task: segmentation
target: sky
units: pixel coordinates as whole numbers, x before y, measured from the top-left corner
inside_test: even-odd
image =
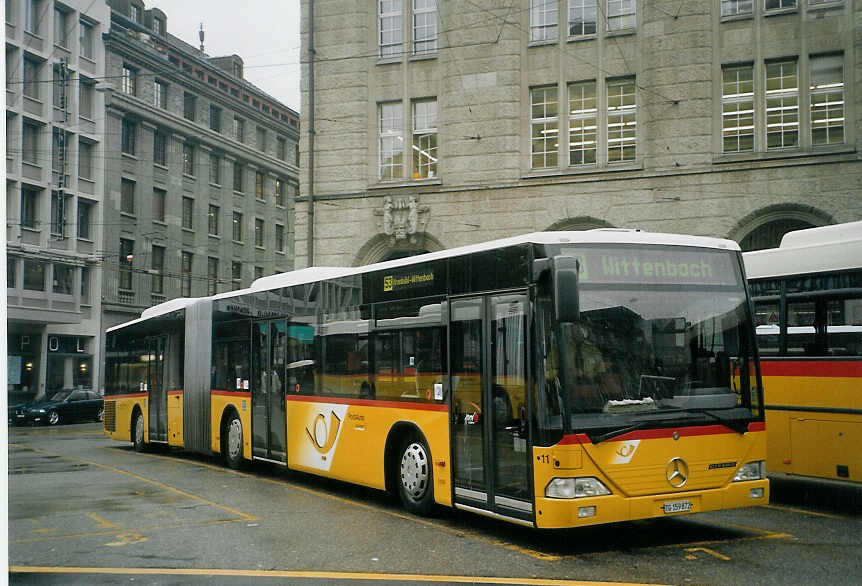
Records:
[[[198,31],[202,22],[205,31],[204,50],[209,56],[239,55],[244,61],[246,79],[297,112],[300,108],[300,0],[247,0],[240,2],[233,0],[144,0],[147,9],[156,7],[166,13],[169,33],[196,47],[199,45]]]

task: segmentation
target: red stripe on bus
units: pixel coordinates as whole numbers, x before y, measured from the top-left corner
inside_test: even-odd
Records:
[[[647,439],[660,439],[673,437],[676,432],[681,436],[689,437],[737,433],[725,425],[709,425],[707,426],[695,426],[679,428],[667,428],[642,430],[634,431],[615,437],[608,441],[614,442]],[[565,435],[557,445],[590,444],[592,443],[588,435],[580,433]],[[761,422],[754,422],[749,424],[748,431],[765,431],[765,424]]]
[[[119,399],[140,398],[145,398],[149,395],[146,392],[142,393],[123,394],[111,395],[106,395],[103,400],[115,400]]]
[[[795,361],[761,359],[761,372],[763,376],[795,376],[818,377],[844,377],[857,378],[862,377],[862,360],[805,360]]]
[[[421,403],[416,403],[404,401],[393,401],[369,399],[346,399],[334,397],[294,395],[287,395],[288,401],[343,404],[348,405],[367,406],[435,411],[444,412],[448,411],[448,406],[445,404]]]
[[[179,390],[174,390],[168,391],[168,395],[182,395],[184,391],[182,390],[184,389],[177,389]]]
[[[211,395],[228,396],[233,397],[250,398],[251,393],[248,391],[238,391],[216,390],[211,390]]]

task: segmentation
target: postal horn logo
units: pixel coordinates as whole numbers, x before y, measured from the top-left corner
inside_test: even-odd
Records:
[[[327,426],[326,417],[320,413],[316,416],[312,424],[312,429],[306,428],[307,435],[317,451],[321,454],[327,454],[332,448],[338,435],[341,423],[341,419],[333,412],[330,412],[330,420]]]

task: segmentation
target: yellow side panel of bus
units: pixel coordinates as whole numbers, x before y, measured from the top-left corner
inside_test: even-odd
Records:
[[[287,420],[288,467],[294,469],[381,489],[385,488],[384,456],[387,438],[393,427],[400,422],[412,423],[422,432],[428,444],[434,477],[434,496],[437,503],[451,505],[451,474],[448,421],[448,411],[424,408],[421,404],[414,409],[402,406],[374,405],[372,401],[355,404],[328,403],[317,400],[289,400]]]
[[[148,441],[148,435],[146,397],[122,397],[114,399],[109,396],[105,398],[106,415],[112,409],[114,410],[113,421],[113,431],[109,427],[112,422],[109,421],[110,417],[106,416],[104,426],[105,434],[110,438],[119,441],[131,441],[132,413],[136,405],[142,411],[145,421],[145,441]],[[115,403],[113,409],[107,405],[111,402]]]
[[[251,440],[251,428],[250,393],[243,393],[215,392],[211,392],[211,448],[214,453],[221,453],[221,423],[225,410],[231,405],[239,415],[243,433],[243,457],[248,460],[252,459]]]
[[[184,447],[183,436],[183,395],[181,391],[174,391],[169,393],[168,398],[168,444],[171,446]]]

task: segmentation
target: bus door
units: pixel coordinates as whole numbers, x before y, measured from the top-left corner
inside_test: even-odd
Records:
[[[286,463],[286,415],[285,394],[287,381],[285,372],[287,341],[287,325],[285,320],[256,321],[252,325],[252,386],[251,391],[252,413],[252,451],[255,458],[275,461],[281,463]]]
[[[149,442],[167,442],[167,407],[166,368],[165,364],[167,336],[156,336],[148,339],[148,350],[149,358],[147,362],[148,398],[148,422]]]
[[[483,510],[505,517],[533,521],[533,510],[528,453],[527,352],[528,299],[526,294],[516,293],[455,300],[451,301],[451,387],[453,391],[453,438],[455,503],[462,508]]]

